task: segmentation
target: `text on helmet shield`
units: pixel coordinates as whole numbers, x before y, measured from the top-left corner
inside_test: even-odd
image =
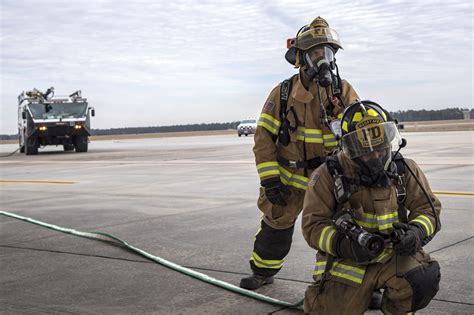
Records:
[[[361,121],[356,125],[356,129],[357,137],[363,148],[370,148],[378,146],[384,143],[384,130],[381,119],[377,117],[368,117]]]

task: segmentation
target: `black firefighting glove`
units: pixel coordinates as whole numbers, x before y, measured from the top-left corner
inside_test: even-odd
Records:
[[[262,186],[263,186],[265,190],[265,194],[268,200],[273,204],[282,206],[286,206],[287,204],[285,198],[291,194],[291,191],[284,185],[281,182],[278,178],[269,181],[263,182],[262,181]]]
[[[344,234],[337,232],[333,241],[333,251],[337,257],[342,258],[346,258],[354,260],[358,263],[367,262],[371,260],[378,255],[371,254],[368,249],[360,245],[355,241],[345,236]]]
[[[394,229],[391,235],[394,249],[397,254],[403,256],[411,256],[415,254],[420,247],[421,249],[422,242],[426,234],[423,228],[416,224],[409,224],[398,222],[392,224]]]

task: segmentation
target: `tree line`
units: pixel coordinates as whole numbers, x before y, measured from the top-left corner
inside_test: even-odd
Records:
[[[162,133],[173,132],[222,130],[236,129],[240,121],[232,121],[234,122],[216,123],[191,124],[183,125],[159,126],[137,127],[112,128],[108,129],[91,129],[91,135],[111,135],[134,134]],[[463,109],[459,108],[446,108],[448,109],[434,110],[407,110],[390,112],[392,116],[400,122],[417,121],[444,120],[450,120],[463,119]],[[0,135],[0,140],[16,139],[18,134],[9,135]],[[470,114],[474,120],[474,109],[470,109]]]
[[[446,108],[448,109],[434,110],[408,110],[402,111],[390,112],[392,116],[400,122],[417,121],[447,120],[464,119],[463,113],[463,109],[459,108]],[[474,109],[470,109],[470,116],[474,119]]]
[[[139,127],[114,128],[108,129],[92,129],[91,134],[94,135],[110,135],[133,134],[163,133],[171,132],[202,131],[223,130],[236,129],[240,122],[234,121],[235,122],[217,123],[209,123],[181,125],[161,126]]]

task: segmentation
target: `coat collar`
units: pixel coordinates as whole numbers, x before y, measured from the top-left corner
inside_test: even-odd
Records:
[[[295,83],[294,81],[294,87],[292,90],[292,97],[296,100],[303,103],[310,103],[313,99],[314,98],[313,94],[304,87],[301,81],[301,73],[299,73]],[[310,89],[312,89],[312,85],[317,85],[313,82],[311,82]]]
[[[344,170],[347,177],[350,177],[354,178],[358,177],[359,166],[352,160],[341,150],[338,154],[338,157],[342,167]]]

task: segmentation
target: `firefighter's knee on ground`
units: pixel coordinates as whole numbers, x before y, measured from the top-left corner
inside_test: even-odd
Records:
[[[417,267],[406,272],[400,277],[394,277],[387,285],[385,289],[382,304],[382,311],[386,314],[404,314],[408,312],[413,312],[425,308],[433,298],[439,290],[440,274],[440,268],[438,262],[434,261],[430,261],[422,264]]]
[[[426,307],[436,294],[439,289],[439,285],[441,277],[440,271],[440,267],[437,261],[431,261],[416,268],[407,272],[404,276],[407,281],[409,282],[413,292],[412,301],[412,311],[420,310]]]

